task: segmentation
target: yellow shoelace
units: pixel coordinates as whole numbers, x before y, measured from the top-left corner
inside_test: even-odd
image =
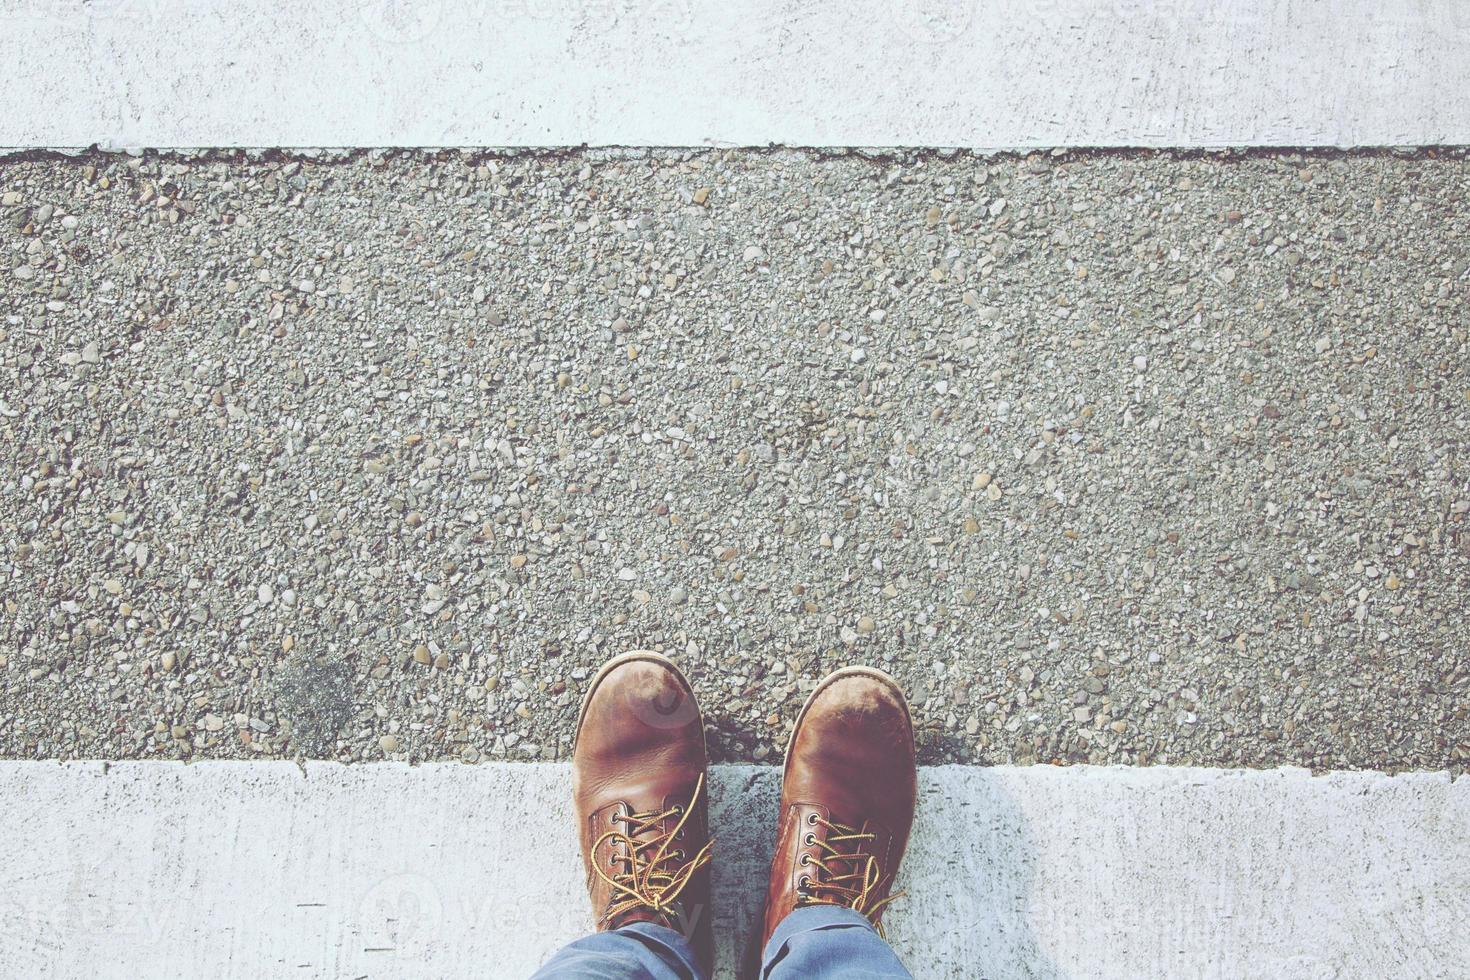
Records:
[[[627,852],[612,858],[618,865],[610,876],[598,863],[593,863],[597,875],[613,889],[614,897],[602,915],[601,923],[611,922],[631,911],[646,910],[663,917],[677,919],[681,914],[675,903],[693,875],[711,860],[712,838],[689,860],[681,849],[670,849],[673,841],[693,813],[704,784],[704,778],[701,774],[687,807],[675,806],[661,811],[612,816],[612,822],[623,824],[625,829],[611,829],[599,837],[593,848],[593,854],[606,842],[625,845]],[[676,816],[679,820],[670,830],[655,832],[664,822]]]
[[[808,824],[825,826],[829,832],[822,840],[809,833],[806,840],[807,846],[815,845],[825,853],[817,858],[804,855],[801,864],[814,866],[822,871],[820,876],[806,879],[805,890],[799,893],[797,907],[825,904],[847,907],[870,919],[881,936],[883,931],[879,916],[889,903],[903,895],[901,891],[879,900],[878,890],[884,879],[884,873],[875,856],[866,854],[855,848],[849,851],[838,845],[853,845],[875,840],[876,835],[863,829],[828,821],[813,812],[807,819]],[[846,868],[845,873],[838,873],[830,866],[841,862]]]

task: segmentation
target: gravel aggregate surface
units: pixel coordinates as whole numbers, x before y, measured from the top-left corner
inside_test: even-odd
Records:
[[[803,697],[830,668],[863,661],[890,670],[911,693],[924,761],[1465,769],[1470,741],[1470,161],[1458,153],[879,155],[741,151],[479,155],[392,151],[335,156],[20,157],[0,162],[0,753],[15,758],[566,759],[580,696],[601,660],[634,647],[669,652],[701,691],[716,758],[776,761]]]

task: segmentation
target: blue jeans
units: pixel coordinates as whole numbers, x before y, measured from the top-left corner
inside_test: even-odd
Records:
[[[861,913],[833,906],[815,906],[797,909],[780,922],[762,953],[761,980],[913,980],[893,951]],[[675,930],[648,923],[638,923],[616,930],[594,934],[565,946],[535,974],[531,980],[711,980],[695,966],[695,957],[685,937]]]

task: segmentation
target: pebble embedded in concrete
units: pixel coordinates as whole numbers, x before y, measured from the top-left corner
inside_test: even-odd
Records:
[[[635,646],[661,649],[682,663],[704,699],[716,759],[776,759],[802,700],[828,669],[863,661],[893,672],[911,693],[924,762],[1073,762],[1462,770],[1470,756],[1470,439],[1470,219],[1454,209],[1470,178],[1463,152],[1177,156],[1149,153],[823,155],[727,151],[472,156],[396,152],[320,157],[89,155],[0,161],[0,747],[0,756],[28,758],[562,759],[569,753],[579,698],[602,660]]]

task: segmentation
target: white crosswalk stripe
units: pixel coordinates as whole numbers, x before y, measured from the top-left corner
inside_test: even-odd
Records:
[[[342,766],[322,763],[6,763],[0,763],[0,871],[6,938],[0,945],[0,976],[116,978],[149,976],[524,977],[555,947],[589,926],[568,809],[568,769],[548,764]],[[1310,773],[1169,768],[942,767],[922,770],[919,824],[903,875],[909,893],[891,912],[889,931],[917,977],[1444,977],[1470,975],[1470,947],[1463,941],[1470,885],[1470,781],[1439,774]],[[716,913],[723,961],[729,964],[761,892],[780,773],[773,767],[719,766],[714,769],[711,819],[717,834]]]
[[[721,145],[1033,147],[1074,146],[1342,146],[1470,143],[1470,100],[1452,97],[1470,88],[1467,7],[1456,0],[1387,5],[1373,0],[1171,0],[1165,3],[1040,0],[1000,3],[870,0],[792,5],[781,0],[717,3],[672,0],[550,4],[445,0],[321,0],[311,3],[247,4],[194,0],[86,4],[0,0],[0,90],[6,91],[0,146],[44,147],[353,146],[696,146]]]

